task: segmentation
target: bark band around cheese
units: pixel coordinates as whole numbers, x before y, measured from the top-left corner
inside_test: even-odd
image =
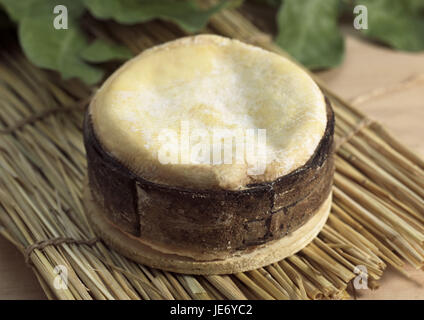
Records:
[[[310,77],[291,62],[280,56],[235,40],[208,35],[180,39],[148,50],[128,62],[111,76],[99,90],[87,111],[84,123],[84,139],[88,163],[88,181],[85,193],[85,205],[90,219],[97,233],[110,245],[136,261],[155,267],[182,273],[211,274],[242,272],[275,262],[300,250],[315,237],[325,223],[330,209],[332,180],[334,169],[332,154],[334,123],[334,116],[330,104]],[[252,171],[252,163],[234,160],[238,151],[236,146],[226,150],[224,141],[211,138],[216,129],[239,132],[266,130],[266,143],[263,149],[265,164],[261,172]],[[191,133],[210,133],[210,136],[188,134],[189,142],[203,138],[208,144],[196,161],[181,161],[192,150],[182,148],[182,137],[187,135],[181,122],[189,123]],[[162,131],[174,133],[169,136],[168,153],[178,152],[177,162],[163,163],[158,156],[163,146]],[[205,150],[228,152],[234,157],[232,163],[212,162],[213,154],[206,155]]]

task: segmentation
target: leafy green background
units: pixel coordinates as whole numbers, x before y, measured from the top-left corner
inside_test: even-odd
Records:
[[[100,81],[104,74],[104,70],[95,64],[112,60],[124,60],[131,57],[131,52],[125,47],[99,39],[89,42],[85,33],[80,24],[80,19],[84,13],[88,12],[98,19],[113,19],[120,23],[130,24],[148,21],[157,18],[172,21],[188,32],[200,31],[205,26],[210,16],[216,12],[230,5],[233,1],[223,1],[207,9],[202,9],[197,6],[195,1],[155,0],[0,0],[0,3],[13,21],[17,24],[20,43],[26,56],[38,67],[59,71],[64,79],[79,78],[87,84],[94,84]],[[53,26],[53,20],[58,14],[53,14],[53,10],[56,5],[65,5],[68,10],[68,29],[56,30]]]
[[[82,15],[89,14],[100,20],[111,19],[122,24],[131,24],[145,22],[154,19],[163,19],[174,23],[187,32],[192,33],[203,29],[211,16],[220,10],[241,4],[241,0],[223,0],[208,8],[199,8],[197,0],[0,0],[0,29],[11,27],[11,20],[16,24],[20,43],[26,56],[38,67],[59,71],[64,79],[78,78],[88,84],[95,84],[103,78],[104,70],[100,64],[112,60],[125,60],[131,57],[131,52],[126,48],[99,38],[90,40],[81,24]],[[275,20],[278,30],[274,41],[309,69],[319,69],[337,66],[343,61],[344,51],[344,40],[340,28],[340,18],[347,15],[353,23],[353,9],[354,5],[365,5],[368,10],[368,29],[360,30],[362,36],[399,50],[416,51],[424,50],[424,0],[249,0],[271,8],[275,13]],[[68,7],[68,30],[53,29],[53,8],[58,4]]]
[[[284,48],[301,63],[312,69],[330,67],[338,64],[342,61],[344,49],[344,43],[343,38],[339,30],[337,22],[339,11],[338,12],[339,0],[286,0],[279,10],[277,18],[279,32],[275,40],[277,44]]]
[[[340,16],[344,14],[348,14],[352,23],[354,18],[353,9],[355,5],[366,5],[368,14],[368,29],[363,29],[359,31],[363,36],[399,50],[412,51],[419,51],[424,50],[424,0],[354,0],[350,1],[336,0],[281,0],[277,3],[273,0],[274,5],[280,5],[277,18],[279,32],[276,38],[276,42],[290,53],[300,62],[312,70],[337,66],[343,61],[344,49],[343,39],[338,27]]]

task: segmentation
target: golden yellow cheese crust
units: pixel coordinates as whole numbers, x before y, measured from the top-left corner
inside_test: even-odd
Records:
[[[238,41],[212,35],[199,35],[170,42],[145,51],[125,64],[110,77],[99,90],[89,107],[95,132],[103,147],[137,174],[152,182],[183,187],[207,189],[243,189],[247,184],[274,180],[293,171],[305,164],[314,152],[324,133],[327,121],[324,97],[316,84],[305,72],[288,60],[278,55]],[[247,154],[247,150],[255,150],[253,158]],[[225,134],[229,136],[229,140],[224,139]]]

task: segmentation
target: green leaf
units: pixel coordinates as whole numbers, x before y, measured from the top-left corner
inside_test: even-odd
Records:
[[[210,16],[227,6],[232,5],[233,1],[222,1],[216,5],[205,10],[200,8],[196,5],[196,1],[190,0],[181,1],[169,0],[123,0],[119,1],[113,0],[82,0],[87,8],[96,18],[103,19],[113,19],[122,24],[131,24],[148,21],[157,18],[171,21],[177,24],[185,30],[189,32],[197,31],[203,28],[206,24]]]
[[[300,62],[310,69],[316,69],[337,66],[342,62],[344,54],[344,41],[337,25],[339,0],[285,0],[279,10],[277,17],[277,22],[279,30],[278,34],[276,38],[276,43],[286,50],[290,54]]]
[[[99,63],[108,61],[113,60],[125,60],[130,58],[133,56],[131,52],[127,47],[119,45],[99,39],[96,39],[95,41],[81,51],[81,57],[85,60],[89,62],[95,63]]]
[[[102,77],[104,72],[100,69],[92,66],[84,62],[80,57],[80,53],[88,44],[84,34],[80,29],[77,20],[83,12],[83,8],[80,2],[75,0],[34,0],[28,8],[26,13],[21,17],[18,32],[21,45],[27,57],[36,65],[40,67],[60,71],[64,79],[76,77],[82,79],[85,83],[90,84],[98,82]],[[53,21],[56,15],[53,13],[53,9],[57,4],[65,5],[68,9],[68,29],[55,29],[53,25]]]
[[[172,0],[58,0],[0,0],[0,8],[4,8],[11,19],[17,23],[19,39],[24,52],[30,61],[40,67],[59,71],[65,79],[77,77],[89,84],[97,83],[102,77],[105,71],[88,63],[99,63],[111,60],[123,60],[131,57],[129,50],[121,46],[99,40],[89,44],[86,37],[79,25],[79,19],[88,8],[94,16],[103,19],[111,18],[123,23],[135,23],[160,18],[175,22],[188,31],[195,31],[204,27],[211,15],[223,8],[240,4],[242,0],[222,1],[206,10],[196,6],[197,0],[178,1]],[[66,7],[68,12],[68,29],[55,29],[53,23],[56,16],[53,11],[55,5],[62,5]]]
[[[413,12],[418,13],[416,12],[424,9],[424,0],[405,0],[408,6],[410,11]]]
[[[362,29],[361,32],[368,37],[378,40],[397,49],[411,51],[417,51],[424,50],[424,19],[420,11],[424,8],[424,4],[422,0],[405,0],[401,1],[397,0],[363,0],[355,2],[366,6],[368,10],[368,29]]]
[[[16,22],[23,18],[27,13],[30,6],[35,0],[23,0],[19,1],[13,0],[0,0],[0,4],[4,7],[10,18]]]

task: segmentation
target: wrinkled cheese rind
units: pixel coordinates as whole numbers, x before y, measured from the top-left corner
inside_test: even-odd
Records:
[[[324,133],[327,121],[324,97],[317,85],[305,72],[288,60],[278,55],[238,41],[211,35],[202,35],[180,39],[145,51],[125,64],[110,77],[98,91],[90,106],[94,129],[103,147],[137,174],[150,181],[173,186],[207,189],[243,189],[247,184],[274,180],[304,165],[313,154]],[[254,170],[252,162],[235,160],[236,146],[232,146],[233,162],[224,164],[212,163],[205,152],[201,153],[195,162],[186,159],[196,141],[210,141],[212,150],[214,131],[228,128],[231,132],[246,133],[249,129],[258,135],[259,129],[265,130],[266,142],[262,160],[266,162],[261,170]],[[166,164],[159,155],[166,147],[170,154],[179,154],[178,161]],[[192,139],[187,150],[187,131]]]

